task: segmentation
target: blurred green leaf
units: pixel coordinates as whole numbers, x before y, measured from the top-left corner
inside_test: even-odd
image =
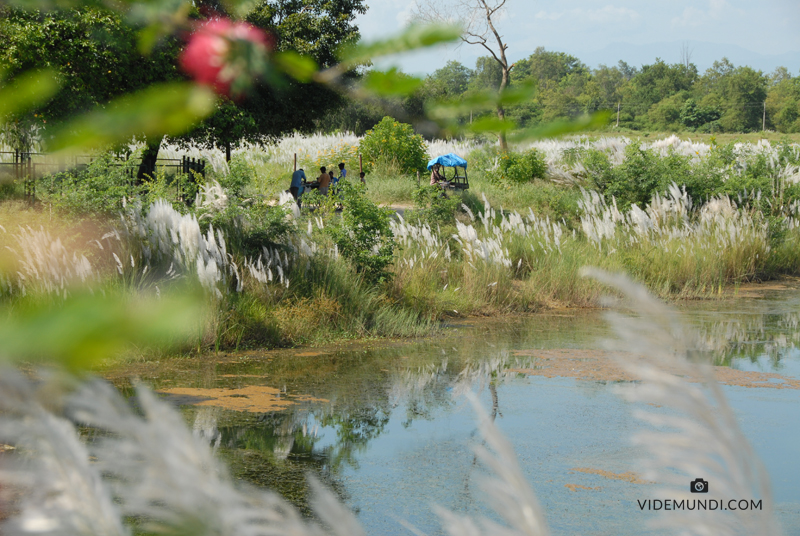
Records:
[[[423,82],[421,79],[398,72],[397,68],[393,68],[388,71],[383,72],[374,70],[368,72],[364,78],[363,89],[381,96],[386,96],[407,95],[412,93],[417,89],[422,86]]]
[[[496,108],[497,94],[490,90],[486,90],[481,92],[469,94],[454,100],[441,100],[428,104],[426,108],[427,113],[430,118],[441,121],[450,119],[454,119],[472,112],[480,112]]]
[[[50,70],[28,72],[16,77],[8,83],[0,82],[0,121],[10,116],[24,112],[29,109],[48,100],[58,91],[59,87],[54,71]]]
[[[534,82],[535,83],[526,83],[512,86],[503,91],[494,101],[502,106],[511,106],[524,103],[534,98],[538,91],[538,84]]]
[[[181,343],[200,331],[203,302],[201,294],[189,291],[165,294],[162,298],[136,298],[126,295],[83,294],[69,297],[63,303],[56,305],[46,302],[16,307],[0,325],[0,359],[23,360],[41,360],[60,363],[73,371],[84,370],[104,359],[114,356],[132,345],[147,346]]]
[[[528,129],[524,129],[514,133],[509,137],[509,141],[518,142],[534,139],[554,137],[566,134],[570,134],[587,130],[593,130],[607,127],[613,114],[608,111],[601,111],[588,116],[585,116],[573,121],[558,121]]]
[[[139,52],[143,55],[149,54],[153,49],[158,41],[162,36],[162,30],[159,26],[154,24],[145,27],[138,32],[137,41],[137,45]]]
[[[216,96],[210,89],[187,82],[179,82],[153,85],[146,89],[114,100],[103,110],[92,111],[63,125],[57,130],[52,148],[56,150],[81,150],[104,146],[129,140],[133,136],[157,137],[164,135],[177,135],[187,131],[215,110]]]
[[[244,19],[249,14],[255,10],[262,2],[258,0],[221,0],[221,2],[224,7],[226,12],[231,14],[240,19]]]
[[[476,120],[472,123],[466,126],[465,130],[475,133],[496,132],[510,132],[517,128],[516,122],[507,119],[503,120],[493,116],[487,116]]]
[[[157,43],[165,37],[174,34],[177,30],[186,26],[193,4],[184,0],[146,0],[133,2],[125,14],[128,23],[135,27],[143,27],[138,33],[137,45],[140,53],[144,55],[149,55]]]
[[[449,25],[412,25],[401,34],[388,39],[344,49],[340,53],[342,63],[346,66],[354,66],[366,63],[379,57],[417,49],[454,41],[460,38],[462,31],[461,26]]]
[[[534,98],[538,90],[536,84],[525,84],[511,87],[500,94],[496,91],[489,89],[460,97],[454,100],[441,100],[429,105],[427,111],[430,117],[435,120],[441,120],[454,119],[472,112],[479,112],[496,109],[498,105],[504,107],[516,105],[526,102]]]
[[[313,78],[318,69],[316,62],[309,56],[303,56],[293,51],[287,51],[278,53],[272,56],[272,60],[279,69],[297,80],[301,82],[310,82]]]

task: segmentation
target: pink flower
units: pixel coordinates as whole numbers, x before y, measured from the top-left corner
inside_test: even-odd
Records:
[[[199,83],[213,87],[217,93],[228,96],[239,93],[245,87],[251,84],[253,79],[263,71],[269,50],[274,48],[274,39],[262,30],[246,22],[235,22],[222,18],[214,18],[197,25],[180,57],[180,63],[183,69]]]

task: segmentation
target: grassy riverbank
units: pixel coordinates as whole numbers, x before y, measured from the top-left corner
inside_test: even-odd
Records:
[[[126,185],[124,208],[114,172],[104,173],[100,163],[90,170],[92,189],[76,177],[75,188],[65,195],[63,178],[56,189],[40,180],[38,205],[29,208],[10,194],[0,205],[1,299],[8,311],[44,300],[58,305],[83,288],[118,295],[159,294],[180,280],[203,288],[205,312],[195,337],[178,346],[184,350],[315,345],[343,339],[420,336],[431,332],[442,318],[534,312],[553,306],[592,307],[606,290],[597,282],[580,277],[584,265],[628,273],[665,299],[718,297],[727,286],[800,272],[799,185],[800,150],[793,144],[704,145],[673,139],[644,143],[581,139],[538,142],[522,151],[534,151],[547,165],[545,177],[511,183],[494,176],[491,148],[472,147],[471,190],[442,199],[434,190],[418,189],[414,176],[380,176],[380,165],[370,177],[366,191],[353,184],[344,189],[341,212],[331,200],[300,212],[285,195],[277,206],[267,193],[277,178],[265,175],[264,166],[279,164],[278,156],[262,155],[262,165],[242,157],[202,189],[194,205],[165,200],[173,179],[161,176],[141,186]],[[402,218],[375,202],[415,204]]]

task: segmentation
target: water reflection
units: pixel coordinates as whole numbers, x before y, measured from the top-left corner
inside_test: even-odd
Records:
[[[736,366],[737,360],[753,363],[769,363],[769,367],[776,372],[782,371],[781,363],[784,358],[797,356],[800,345],[800,298],[796,289],[766,292],[763,298],[731,300],[722,302],[704,302],[685,304],[679,309],[683,319],[694,327],[701,339],[705,350],[712,353],[717,364]]]
[[[537,355],[552,355],[572,349],[596,349],[599,340],[611,336],[599,311],[577,311],[495,321],[468,322],[451,326],[446,336],[418,342],[321,350],[317,352],[262,352],[140,365],[150,369],[133,371],[138,376],[149,377],[156,389],[232,390],[249,394],[254,386],[281,399],[275,410],[249,413],[211,406],[196,406],[176,397],[197,437],[212,446],[230,465],[236,477],[276,490],[307,513],[306,473],[313,472],[356,509],[369,503],[386,464],[401,464],[403,481],[420,487],[406,493],[423,497],[446,485],[459,490],[454,497],[442,495],[456,509],[474,509],[470,481],[476,469],[469,445],[475,428],[468,411],[464,413],[462,395],[469,391],[482,392],[484,403],[504,427],[519,422],[510,434],[521,441],[521,456],[531,458],[539,487],[553,486],[554,505],[560,512],[571,499],[558,493],[578,493],[579,480],[556,483],[570,467],[607,465],[603,468],[619,473],[630,470],[631,453],[625,445],[630,425],[624,404],[616,401],[612,382],[535,378],[529,372],[544,368]],[[800,291],[781,291],[760,298],[709,302],[689,302],[679,305],[681,319],[694,327],[699,335],[698,350],[708,353],[720,364],[747,370],[765,370],[800,377]],[[461,459],[458,472],[437,462],[437,455]],[[456,430],[466,442],[437,434],[440,428]],[[579,457],[598,448],[605,449],[601,458],[587,461]],[[417,443],[424,434],[437,439],[430,448]],[[536,433],[526,431],[532,418],[538,419]],[[536,456],[524,450],[529,443],[535,446]],[[596,422],[617,428],[602,431]],[[579,532],[579,520],[567,523]],[[584,483],[593,489],[604,483]],[[775,392],[771,397],[794,396]],[[573,460],[564,453],[575,451]],[[379,454],[389,448],[393,455]]]

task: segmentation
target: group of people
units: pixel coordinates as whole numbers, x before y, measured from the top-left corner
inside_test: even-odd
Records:
[[[293,172],[289,191],[299,205],[299,199],[305,188],[317,188],[320,194],[327,196],[331,187],[335,188],[339,181],[347,178],[347,171],[345,168],[345,163],[341,161],[338,165],[339,172],[337,176],[335,168],[332,167],[330,171],[324,166],[320,167],[320,174],[316,181],[309,184],[303,168],[300,168]],[[365,173],[362,171],[359,176],[362,184],[365,184]]]

